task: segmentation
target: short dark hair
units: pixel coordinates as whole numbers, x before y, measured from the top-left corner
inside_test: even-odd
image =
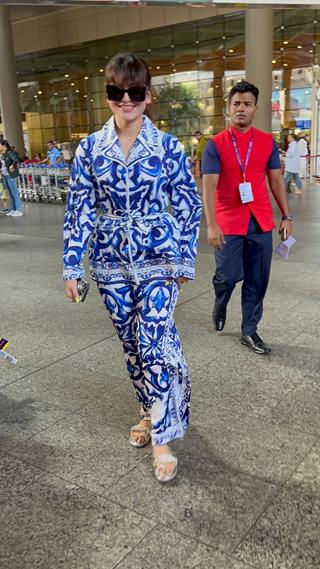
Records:
[[[135,84],[139,86],[148,87],[150,90],[151,84],[151,78],[148,64],[140,57],[132,53],[117,53],[110,61],[106,67],[106,84],[113,83],[125,87],[131,84]]]
[[[2,138],[0,138],[0,144],[6,147],[8,151],[9,150],[11,149],[11,148],[7,140]]]
[[[198,130],[194,132],[194,136],[199,135],[201,135],[202,134],[200,130]]]
[[[255,98],[255,102],[257,103],[259,94],[259,90],[258,87],[247,81],[243,80],[235,84],[231,89],[228,96],[229,103],[230,103],[233,96],[237,93],[244,93],[248,92],[252,93]]]

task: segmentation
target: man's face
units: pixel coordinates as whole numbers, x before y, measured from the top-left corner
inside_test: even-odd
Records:
[[[231,121],[233,125],[240,128],[244,128],[250,126],[252,122],[255,115],[257,109],[256,102],[254,95],[250,92],[243,93],[235,93],[232,98],[229,105],[229,110]]]
[[[48,145],[48,149],[49,151],[55,146],[51,143],[48,143],[47,147]]]

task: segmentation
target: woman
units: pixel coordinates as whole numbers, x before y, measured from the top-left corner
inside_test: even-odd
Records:
[[[8,191],[10,196],[11,210],[5,214],[13,217],[22,215],[22,204],[16,184],[16,178],[19,177],[19,172],[18,165],[20,161],[15,152],[12,151],[7,140],[3,139],[0,139],[0,149],[2,165],[1,166],[4,184]]]
[[[289,133],[287,138],[288,144],[288,148],[286,153],[285,164],[285,169],[284,178],[286,189],[288,193],[302,194],[302,183],[299,177],[300,161],[300,156],[298,144],[296,140],[296,136]],[[290,183],[293,179],[297,189],[293,192],[291,192],[290,187]]]
[[[201,211],[201,202],[186,157],[178,140],[172,136],[158,130],[144,113],[152,101],[150,73],[147,64],[137,56],[130,54],[117,54],[106,67],[106,94],[113,116],[102,129],[81,141],[77,149],[73,165],[65,219],[64,274],[67,297],[74,301],[78,298],[77,281],[84,274],[82,260],[91,238],[89,250],[91,277],[97,282],[100,293],[123,345],[128,371],[141,407],[141,420],[130,431],[130,443],[138,448],[144,446],[152,439],[155,476],[163,482],[173,479],[177,471],[177,459],[171,452],[169,444],[172,440],[183,437],[189,422],[190,380],[173,316],[180,286],[194,277],[194,269]],[[170,204],[173,215],[166,211]],[[97,206],[102,212],[97,218]]]

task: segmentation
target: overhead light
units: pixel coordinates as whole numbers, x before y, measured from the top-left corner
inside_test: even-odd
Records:
[[[171,44],[171,48],[175,48],[175,45],[173,44]]]
[[[26,91],[22,89],[21,92],[22,93],[24,93]]]
[[[283,24],[281,27],[281,30],[284,30],[285,28],[285,26]]]
[[[228,52],[230,53],[234,53],[234,50],[233,49],[229,49]]]
[[[37,95],[34,95],[34,98],[37,99]]]
[[[69,78],[69,74],[65,74],[64,76],[65,78]]]
[[[199,40],[195,40],[197,41],[194,43],[199,44]]]
[[[75,82],[74,84],[73,82],[69,85],[74,86],[75,86]]]
[[[58,95],[57,91],[56,93],[54,93],[55,96],[59,96]]]
[[[274,58],[272,61],[273,64],[277,63],[277,62]]]
[[[94,102],[94,99],[90,99],[91,102]]]
[[[88,80],[89,78],[90,77],[86,76],[85,75],[84,80]]]
[[[42,93],[41,89],[40,91],[39,89],[38,94],[41,95]]]
[[[313,52],[312,48],[310,51],[309,49],[309,53],[313,53]]]
[[[84,94],[83,97],[86,98],[87,98],[87,94]]]
[[[78,89],[74,92],[79,93],[79,89]]]
[[[100,72],[102,73],[103,71],[104,73],[104,69],[102,68],[100,68],[99,71]]]
[[[147,52],[148,51],[150,53],[152,51],[151,48],[148,48]]]
[[[298,49],[302,49],[302,45],[298,45],[297,48]]]
[[[160,66],[156,66],[156,69],[159,70],[160,68]]]
[[[286,39],[285,41],[284,39],[283,44],[287,45],[289,43]]]
[[[174,69],[173,68],[173,72],[176,72],[178,70]]]
[[[286,67],[288,66],[288,63],[284,63],[283,66]]]

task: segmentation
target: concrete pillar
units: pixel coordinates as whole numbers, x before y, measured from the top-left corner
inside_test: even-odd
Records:
[[[246,79],[257,86],[260,91],[258,105],[258,109],[255,119],[255,126],[263,131],[271,132],[271,108],[272,86],[272,70],[273,48],[273,10],[270,8],[247,8],[245,12],[246,17],[245,34],[246,46],[245,50],[246,60]]]
[[[17,83],[16,66],[10,17],[9,6],[2,5],[0,8],[0,52],[1,56],[0,73],[0,100],[2,121],[4,128],[4,134],[10,145],[14,146],[22,157],[24,154],[24,146],[20,104]]]

